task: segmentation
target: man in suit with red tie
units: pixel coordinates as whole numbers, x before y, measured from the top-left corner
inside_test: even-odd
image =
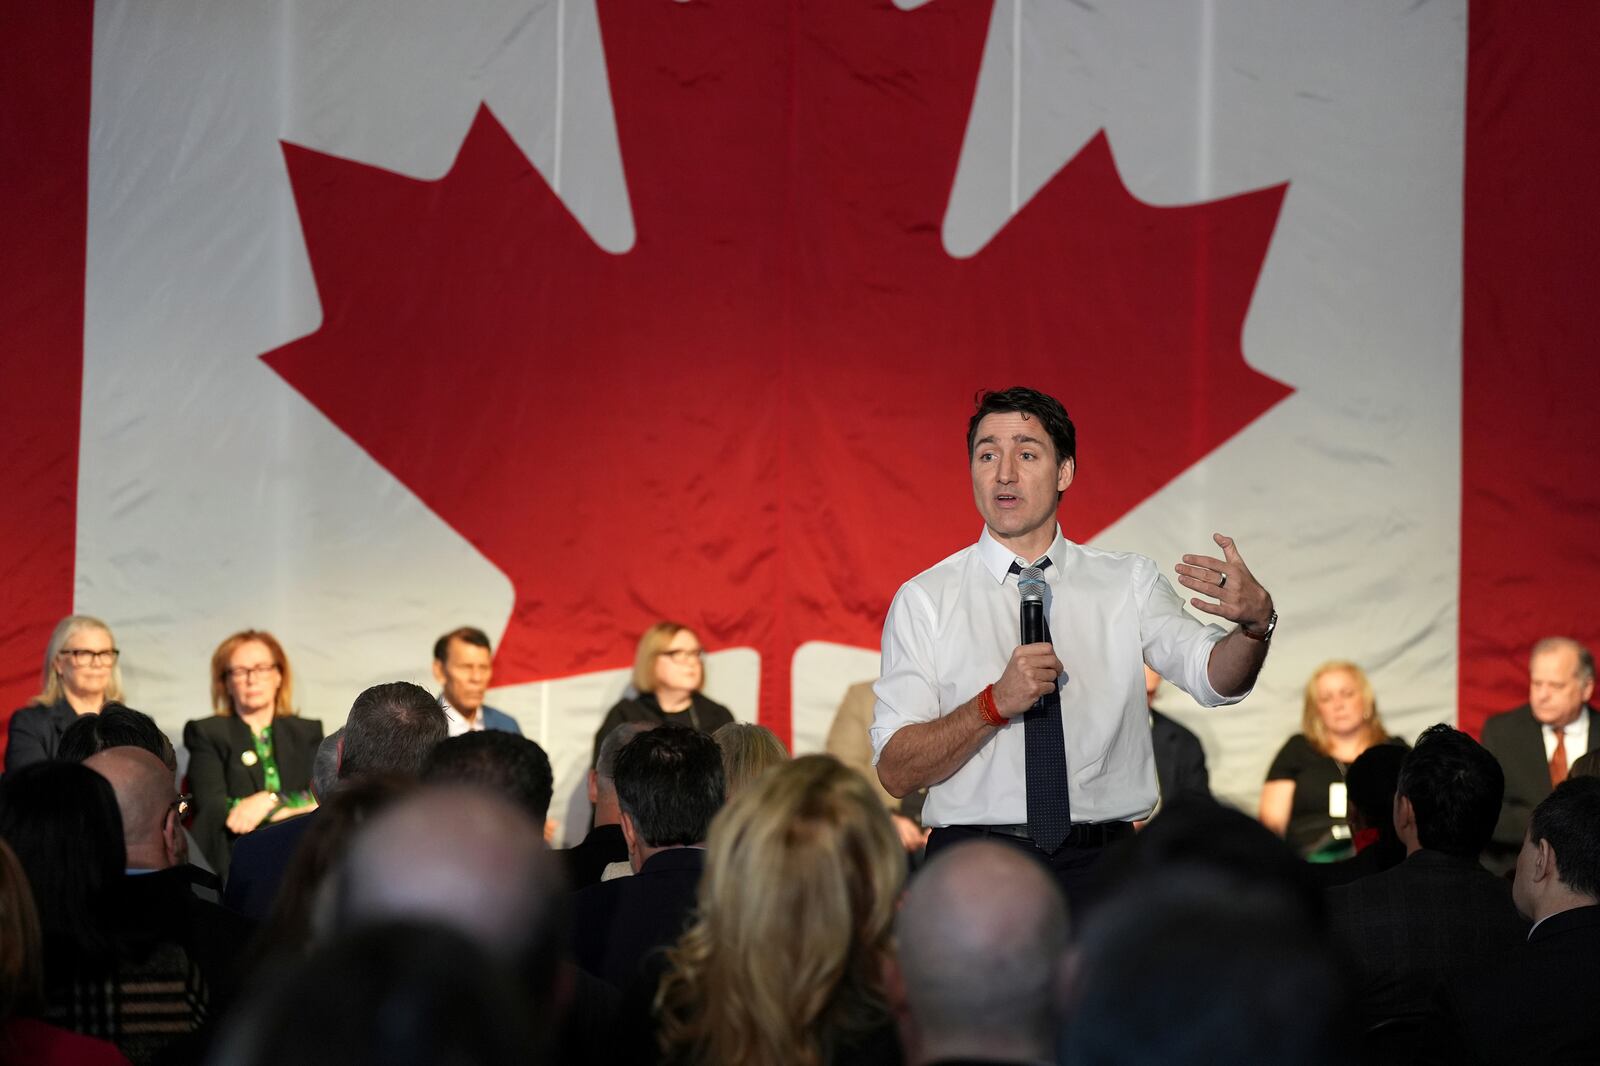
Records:
[[[1481,741],[1499,760],[1505,773],[1506,785],[1501,815],[1485,861],[1497,872],[1509,872],[1522,845],[1532,811],[1567,775],[1570,765],[1590,749],[1600,713],[1586,704],[1594,692],[1595,662],[1591,651],[1568,637],[1550,637],[1537,642],[1531,653],[1529,703],[1491,718],[1484,725]]]

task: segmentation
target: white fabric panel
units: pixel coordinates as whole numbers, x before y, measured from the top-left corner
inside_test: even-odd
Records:
[[[207,713],[207,657],[222,635],[250,624],[274,630],[289,647],[304,712],[338,726],[354,693],[379,680],[428,680],[428,652],[439,631],[466,622],[498,633],[512,606],[508,580],[261,363],[257,356],[317,328],[321,316],[278,143],[282,139],[429,180],[446,172],[480,100],[487,103],[601,248],[623,252],[635,240],[593,5],[585,0],[316,0],[104,0],[96,5],[77,605],[116,626],[132,700],[176,736],[184,720]],[[1291,186],[1246,329],[1246,358],[1299,392],[1103,534],[1097,543],[1171,562],[1184,551],[1208,551],[1212,527],[1234,534],[1286,615],[1266,677],[1243,707],[1181,716],[1205,738],[1219,788],[1252,806],[1266,762],[1298,717],[1298,690],[1314,662],[1337,654],[1370,667],[1387,721],[1405,734],[1454,713],[1459,436],[1460,202],[1465,0],[1431,4],[1235,1],[1085,5],[999,0],[944,234],[952,254],[971,255],[1102,125],[1133,193],[1156,204],[1190,203],[1285,181]],[[557,815],[572,835],[594,726],[626,682],[616,671],[498,690],[490,696],[548,748],[557,769]],[[795,750],[817,750],[845,687],[875,673],[876,650],[808,644],[794,657]],[[713,656],[709,692],[745,719],[754,719],[758,662],[738,648]],[[1155,418],[1170,400],[1156,381],[1146,399]]]
[[[1433,721],[1455,721],[1460,461],[1461,202],[1466,42],[1466,3],[1280,3],[1264,0],[1088,5],[997,0],[977,96],[945,226],[945,243],[954,255],[973,255],[1011,216],[1012,158],[1023,203],[1103,127],[1126,184],[1135,196],[1156,205],[1188,204],[1288,182],[1289,189],[1246,325],[1243,350],[1250,365],[1296,388],[1294,395],[1099,536],[1095,543],[1173,563],[1184,553],[1217,554],[1208,536],[1216,529],[1235,537],[1247,562],[1274,593],[1284,620],[1256,694],[1239,707],[1203,712],[1169,686],[1161,702],[1205,739],[1216,790],[1252,811],[1271,755],[1298,725],[1304,681],[1319,661],[1354,659],[1371,673],[1386,725],[1409,738]],[[1013,107],[1014,29],[1021,5],[1020,112]],[[1145,402],[1156,418],[1166,403],[1185,402],[1153,382]],[[1085,464],[1078,478],[1117,476],[1113,465]]]

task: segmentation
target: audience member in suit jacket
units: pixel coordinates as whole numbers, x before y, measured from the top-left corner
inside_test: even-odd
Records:
[[[1557,730],[1561,730],[1561,765],[1567,766],[1596,745],[1600,713],[1586,704],[1593,694],[1595,674],[1594,658],[1586,648],[1567,638],[1553,637],[1537,643],[1530,658],[1530,702],[1486,721],[1482,733],[1483,744],[1498,758],[1506,775],[1506,791],[1489,862],[1498,873],[1510,870],[1523,843],[1531,810],[1552,791],[1552,764]]]
[[[1535,923],[1527,939],[1494,963],[1459,978],[1445,996],[1443,1044],[1451,1060],[1496,1063],[1592,1063],[1600,1053],[1600,1018],[1593,1006],[1600,1001],[1600,821],[1600,777],[1570,778],[1536,807],[1516,865],[1514,893],[1518,909]]]
[[[343,730],[339,753],[338,780],[366,774],[418,778],[431,751],[448,736],[445,715],[436,698],[426,690],[407,681],[372,686],[356,697]],[[280,825],[269,826],[239,839],[225,893],[225,905],[255,919],[264,920],[278,892],[283,873],[315,814]]]
[[[628,845],[621,827],[621,813],[614,779],[616,754],[631,738],[654,727],[646,723],[621,723],[603,738],[594,767],[588,773],[587,792],[593,815],[591,830],[577,846],[556,853],[565,865],[570,888],[577,889],[600,883],[603,872],[610,864],[628,861]]]
[[[1406,1019],[1421,1026],[1444,980],[1478,968],[1523,938],[1526,926],[1513,907],[1508,884],[1483,869],[1476,860],[1495,826],[1504,780],[1494,757],[1464,733],[1439,724],[1425,731],[1402,762],[1395,807],[1396,828],[1408,855],[1397,867],[1328,890],[1330,926],[1335,941],[1342,945],[1356,975],[1357,1008],[1367,1026],[1390,1019]]]
[[[215,879],[186,862],[187,841],[179,817],[180,802],[171,770],[161,758],[141,747],[111,747],[87,757],[82,764],[110,782],[122,818],[127,871],[113,894],[111,910],[120,954],[125,960],[145,960],[174,944],[202,974],[214,1004],[229,987],[237,959],[252,930],[251,924],[211,900]]]
[[[633,876],[595,884],[573,895],[575,958],[581,967],[623,989],[652,950],[672,944],[681,934],[694,907],[696,889],[704,864],[703,847],[712,819],[724,801],[724,773],[720,749],[708,735],[679,727],[665,726],[639,734],[616,752],[614,778]]]
[[[510,732],[520,736],[522,732],[516,721],[508,714],[485,704],[484,700],[492,679],[492,650],[487,634],[474,627],[460,627],[440,637],[434,645],[432,670],[435,680],[441,687],[439,701],[446,714],[449,734],[452,738],[467,732],[486,731]]]

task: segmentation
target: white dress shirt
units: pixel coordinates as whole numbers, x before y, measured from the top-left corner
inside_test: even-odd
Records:
[[[447,736],[452,738],[466,733],[485,730],[484,717],[481,707],[470,721],[451,705],[442,694],[438,698],[446,717],[447,725]]]
[[[1207,671],[1211,650],[1227,633],[1220,625],[1204,625],[1186,613],[1181,599],[1150,558],[1084,547],[1065,540],[1058,529],[1048,552],[1046,610],[1054,648],[1065,669],[1058,680],[1073,822],[1095,822],[1146,818],[1157,804],[1158,792],[1142,668],[1144,662],[1207,707],[1235,703],[1248,693],[1226,699],[1212,688]],[[984,529],[977,544],[948,558],[904,584],[893,599],[883,631],[881,676],[874,688],[877,699],[871,733],[875,764],[889,738],[902,726],[931,721],[953,711],[1000,678],[1019,640],[1019,594],[1016,576],[1007,572],[1016,557]],[[929,790],[922,820],[929,826],[1027,823],[1024,726],[1020,715],[992,734],[964,766]]]
[[[1586,709],[1580,711],[1576,719],[1563,729],[1563,745],[1569,767],[1575,761],[1589,750],[1589,716]],[[1555,728],[1550,725],[1541,725],[1546,759],[1547,763],[1554,756],[1557,740]]]

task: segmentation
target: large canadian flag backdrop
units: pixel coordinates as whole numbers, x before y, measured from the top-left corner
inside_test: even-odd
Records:
[[[1173,562],[1227,531],[1275,596],[1284,620],[1258,691],[1241,707],[1202,713],[1169,692],[1162,699],[1205,740],[1219,792],[1246,802],[1299,713],[1300,688],[1316,662],[1349,657],[1370,670],[1387,723],[1407,737],[1438,719],[1467,724],[1518,700],[1528,644],[1548,632],[1597,637],[1593,402],[1596,76],[1586,66],[1600,18],[1593,6],[1255,0],[1089,6],[1041,0],[470,0],[8,2],[1,20],[4,448],[0,676],[7,709],[33,694],[48,627],[71,609],[106,618],[121,646],[129,699],[172,731],[207,711],[207,657],[221,636],[248,625],[275,631],[298,671],[301,711],[336,726],[362,686],[399,677],[426,681],[430,643],[445,628],[477,623],[497,638],[495,702],[551,751],[570,834],[581,825],[581,779],[595,725],[624,688],[637,634],[660,617],[691,623],[710,649],[710,694],[814,751],[846,687],[875,676],[878,628],[899,582],[976,538],[962,435],[976,390],[1027,382],[1062,397],[1080,427],[1080,472],[1060,512],[1068,537]]]

